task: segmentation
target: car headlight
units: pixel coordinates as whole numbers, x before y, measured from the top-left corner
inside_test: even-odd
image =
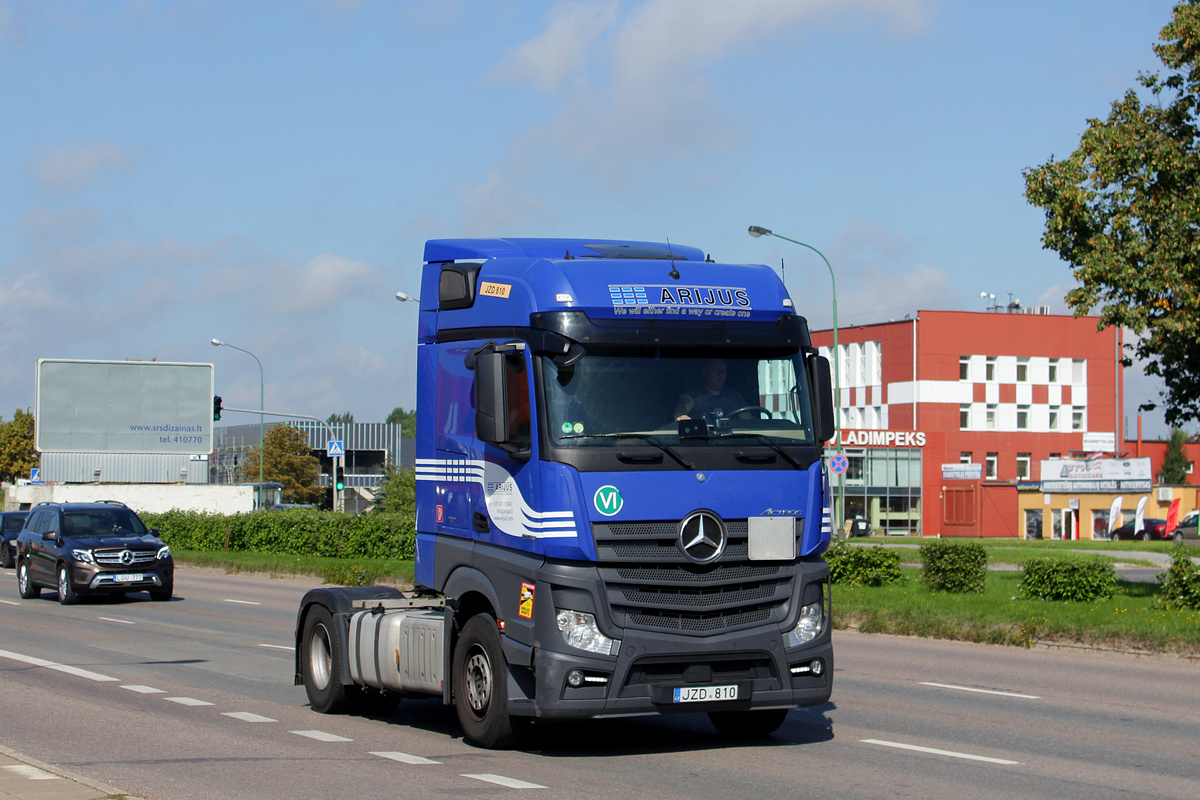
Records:
[[[91,550],[83,549],[73,549],[71,552],[72,558],[76,561],[84,563],[95,563],[93,555]]]
[[[556,617],[558,628],[563,639],[570,646],[589,652],[607,655],[614,655],[619,651],[620,641],[606,636],[599,631],[594,615],[590,613],[567,610],[559,610]]]
[[[171,556],[171,552],[170,547],[165,545],[158,550],[156,555],[156,559],[159,560],[165,559]]]
[[[810,642],[822,632],[824,625],[824,612],[823,605],[821,601],[803,606],[798,621],[795,627],[787,633],[787,647],[794,647]]]

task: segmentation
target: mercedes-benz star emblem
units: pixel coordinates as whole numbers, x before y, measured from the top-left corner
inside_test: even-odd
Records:
[[[134,560],[134,554],[129,550],[123,550],[120,555],[120,560],[122,564],[132,564]]]
[[[678,543],[683,553],[694,562],[701,564],[709,563],[720,557],[726,547],[726,534],[725,527],[721,519],[711,512],[697,511],[688,515],[679,526]]]

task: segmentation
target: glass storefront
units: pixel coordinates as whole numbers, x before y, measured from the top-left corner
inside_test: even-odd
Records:
[[[858,518],[865,520],[871,533],[881,533],[885,535],[921,535],[921,479],[922,475],[921,450],[914,448],[864,448],[844,450],[850,464],[844,477],[843,520],[852,521]]]

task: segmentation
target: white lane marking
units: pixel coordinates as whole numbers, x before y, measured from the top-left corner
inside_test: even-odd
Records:
[[[31,765],[7,765],[2,767],[3,769],[31,780],[49,780],[60,779],[60,776],[49,773]]]
[[[257,646],[268,648],[285,650],[289,651],[293,651],[295,650],[294,646],[284,646],[269,644],[261,643]]]
[[[163,690],[144,685],[135,685],[122,685],[120,688],[143,694],[150,694],[165,693]]]
[[[540,785],[493,774],[461,774],[462,777],[470,778],[503,786],[508,788],[521,789],[538,789],[547,787]]]
[[[907,750],[931,754],[1003,765],[1017,765],[1021,762],[939,749],[875,739],[864,739],[860,742]]]
[[[289,732],[291,733],[324,742],[350,742],[354,740],[338,735],[318,730],[294,730]]]
[[[120,679],[72,666],[65,665],[31,656],[24,655],[5,650],[0,650],[0,657],[9,659],[35,666],[39,666],[99,682],[114,682]]]
[[[920,685],[955,690],[996,695],[1024,699],[1040,699],[1040,696],[1031,695],[997,690],[992,690],[963,686],[946,684],[931,682],[920,682]]]
[[[433,760],[396,751],[371,751],[370,754],[407,764],[414,765],[433,765],[443,763],[438,761]]]
[[[198,706],[210,706],[214,705],[213,703],[185,696],[180,696],[176,697],[168,697],[163,699],[182,705],[195,707]]]
[[[248,712],[222,712],[222,715],[243,721],[256,723],[265,722],[277,722],[278,720]]]
[[[19,606],[22,604],[20,603],[15,601],[5,600],[0,600],[0,603],[2,603],[15,606]]]
[[[98,619],[102,621],[106,621],[110,622],[131,625],[137,624],[134,622],[129,620],[117,619],[118,618],[99,617]]]
[[[249,601],[234,599],[225,599],[224,602],[239,604],[252,605],[261,605],[260,602],[253,601]]]

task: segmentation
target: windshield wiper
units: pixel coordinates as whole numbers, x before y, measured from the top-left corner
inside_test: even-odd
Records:
[[[742,432],[729,432],[725,433],[716,434],[714,438],[746,438],[753,439],[767,446],[779,455],[789,464],[794,468],[799,470],[803,469],[802,465],[789,455],[784,449],[767,437],[761,434]]]
[[[660,449],[678,463],[686,469],[694,469],[694,465],[684,459],[673,449],[652,435],[636,433],[604,433],[602,434],[588,434],[566,435],[559,438],[566,439],[599,438],[611,439],[622,438],[633,438],[643,440]]]

